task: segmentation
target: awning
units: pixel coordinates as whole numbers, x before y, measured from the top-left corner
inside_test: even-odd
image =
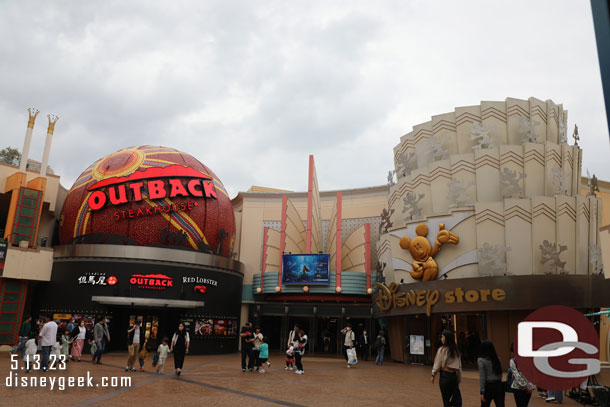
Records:
[[[92,296],[91,300],[100,304],[115,305],[137,306],[144,307],[158,307],[181,308],[193,308],[202,307],[206,304],[202,301],[193,301],[181,300],[161,299],[141,298],[127,297],[101,296]]]

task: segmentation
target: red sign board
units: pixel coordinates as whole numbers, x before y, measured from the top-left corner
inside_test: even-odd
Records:
[[[128,176],[108,178],[98,182],[89,187],[88,191],[93,191],[88,198],[88,205],[91,210],[98,210],[104,207],[108,202],[112,205],[118,205],[130,202],[138,202],[144,200],[152,200],[179,197],[209,198],[216,199],[217,195],[212,178],[192,168],[178,165],[172,165],[162,168],[155,167],[135,172]],[[176,210],[186,210],[185,206],[173,208],[167,204],[168,210],[162,210],[167,212],[171,209]],[[149,215],[154,213],[136,213],[133,217],[143,215]],[[102,190],[103,186],[108,189]]]

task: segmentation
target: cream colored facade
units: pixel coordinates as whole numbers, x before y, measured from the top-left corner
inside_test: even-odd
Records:
[[[48,211],[51,212],[60,211],[64,201],[67,191],[60,183],[60,178],[59,176],[47,173],[46,178],[46,188],[43,200],[48,206]],[[0,162],[0,191],[5,191],[6,187],[7,179],[18,171],[18,166],[8,164]],[[40,177],[40,173],[28,169],[25,171],[26,177],[26,183]]]
[[[278,231],[282,217],[282,200],[285,195],[292,204],[293,216],[301,222],[301,226],[304,230],[307,217],[307,202],[308,194],[304,192],[266,192],[272,189],[257,187],[250,190],[262,192],[240,192],[232,201],[235,213],[237,232],[235,248],[237,259],[245,265],[242,312],[242,321],[246,321],[248,317],[248,306],[255,301],[252,296],[255,291],[253,287],[253,277],[262,272],[264,230],[266,226]],[[342,215],[344,226],[353,223],[352,228],[363,222],[370,222],[372,236],[378,237],[379,221],[379,216],[386,204],[388,186],[378,186],[365,188],[345,190],[340,191],[342,196]],[[337,191],[320,192],[320,218],[325,230],[329,228],[335,210]],[[275,252],[273,256],[268,257],[279,257],[279,252]],[[348,233],[344,233],[344,239],[348,238]],[[299,240],[294,235],[291,240]],[[372,246],[376,240],[371,239]]]
[[[38,243],[45,238],[46,246],[41,248],[39,243],[35,247],[27,248],[16,247],[9,245],[2,277],[38,281],[49,281],[51,274],[53,250],[51,246],[54,230],[59,217],[59,213],[68,191],[60,184],[60,177],[47,173],[42,208],[38,230]],[[0,191],[5,192],[7,185],[7,180],[19,172],[19,167],[0,162]],[[26,184],[40,177],[39,173],[26,169]],[[7,213],[0,220],[4,228]],[[5,230],[4,236],[9,236],[10,232]]]
[[[262,262],[263,230],[265,222],[281,222],[282,195],[287,195],[294,204],[295,209],[302,221],[306,221],[307,193],[291,192],[240,192],[232,201],[234,208],[237,226],[236,248],[237,260],[245,264],[246,269],[244,279],[244,285],[252,284],[252,275],[260,272]],[[387,186],[380,186],[357,189],[342,190],[343,200],[343,219],[353,219],[378,218],[386,203]],[[320,192],[321,220],[326,221],[330,220],[337,191]]]
[[[438,277],[459,278],[505,275],[564,274],[593,274],[600,271],[590,260],[590,252],[600,248],[599,229],[602,225],[602,198],[580,195],[582,152],[577,145],[569,145],[566,138],[567,114],[562,105],[533,98],[526,100],[508,98],[503,102],[483,102],[477,106],[456,108],[454,112],[435,116],[428,122],[415,126],[412,132],[406,134],[395,148],[397,182],[390,190],[388,199],[393,225],[379,242],[380,259],[388,264],[385,273],[387,282],[414,282],[411,271],[414,259],[409,251],[401,248],[399,242],[403,236],[414,237],[416,226],[425,222],[429,230],[428,240],[433,245],[441,224],[460,238],[460,244],[444,248],[434,257],[439,269]],[[558,262],[541,262],[549,254],[559,253]],[[483,256],[493,261],[485,263],[478,261]]]
[[[51,273],[53,262],[53,249],[41,247],[37,248],[22,248],[9,246],[7,253],[4,269],[3,278],[8,278],[35,281],[50,281]]]
[[[508,361],[508,350],[518,322],[531,311],[541,306],[563,303],[587,309],[603,306],[607,284],[601,275],[604,271],[601,258],[610,256],[610,223],[610,191],[608,183],[599,182],[600,193],[590,193],[587,179],[582,177],[582,150],[567,135],[567,112],[562,105],[533,98],[526,100],[508,98],[504,101],[482,102],[477,106],[458,107],[452,112],[434,116],[428,122],[414,126],[412,131],[402,137],[394,149],[396,182],[389,190],[388,203],[392,224],[382,235],[378,244],[379,261],[386,264],[384,275],[386,283],[399,293],[432,286],[441,291],[457,286],[513,283],[518,290],[507,288],[505,300],[495,304],[468,303],[442,308],[446,314],[460,314],[462,320],[454,327],[455,331],[487,330],[481,334],[494,342],[502,360]],[[432,330],[424,332],[410,316],[419,312],[416,307],[398,309],[389,307],[389,311],[379,311],[376,316],[389,316],[391,349],[403,349],[405,334],[423,334],[434,338],[441,326],[438,314],[432,316]],[[603,320],[601,332],[602,345],[608,344],[607,320]],[[422,256],[415,242],[435,249]],[[573,285],[582,284],[581,296],[570,296]],[[608,346],[601,347],[601,360],[608,360]],[[391,351],[395,360],[406,360],[402,353]],[[479,322],[471,318],[466,326],[466,316],[476,314]],[[375,300],[384,301],[380,293]],[[385,305],[377,301],[380,310]]]

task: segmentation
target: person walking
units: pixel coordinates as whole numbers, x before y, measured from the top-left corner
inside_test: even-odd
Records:
[[[10,353],[13,354],[21,349],[21,357],[23,358],[25,355],[25,344],[29,339],[31,332],[32,334],[31,316],[27,315],[24,319],[24,321],[21,325],[18,338],[18,344],[14,348],[10,350]]]
[[[479,347],[479,355],[477,361],[480,378],[481,407],[489,407],[493,400],[496,407],[504,407],[505,395],[505,391],[502,382],[502,367],[492,342],[488,340],[483,340]]]
[[[125,372],[130,371],[135,372],[136,370],[134,367],[135,361],[139,354],[140,350],[140,345],[144,344],[145,336],[145,330],[141,326],[141,321],[137,318],[127,331],[128,358],[126,367],[125,368]]]
[[[357,344],[361,357],[366,361],[368,361],[368,357],[370,345],[370,337],[369,337],[366,329],[363,329],[363,330],[358,339]]]
[[[355,344],[355,334],[352,329],[351,325],[348,324],[346,327],[341,330],[341,334],[345,335],[344,344],[344,355],[347,362],[349,362],[347,351],[349,349],[353,349],[353,348]],[[347,367],[349,368],[351,367],[350,363],[347,363]]]
[[[84,319],[78,320],[78,325],[73,329],[71,333],[72,343],[71,356],[74,361],[80,362],[81,357],[87,332]]]
[[[106,346],[110,341],[110,336],[107,324],[107,318],[103,318],[103,319],[97,322],[94,327],[94,336],[93,341],[96,345],[96,349],[92,361],[93,364],[101,364],[101,360],[103,352]]]
[[[167,338],[163,338],[162,343],[157,347],[158,359],[156,373],[159,374],[164,375],[164,369],[166,360],[169,353],[170,349],[168,345],[169,339]]]
[[[461,356],[457,348],[454,337],[451,331],[446,330],[442,332],[441,339],[442,344],[439,348],[436,354],[432,371],[432,376],[431,381],[434,385],[435,378],[438,372],[440,374],[439,385],[443,402],[443,406],[447,407],[451,406],[452,398],[457,397],[459,390],[459,384],[461,380],[461,371],[462,367],[461,360]]]
[[[158,341],[156,336],[152,336],[153,332],[151,330],[151,336],[145,339],[141,350],[138,359],[140,367],[140,371],[144,371],[143,366],[144,368],[145,361],[149,353],[154,352],[158,349]],[[155,368],[154,357],[153,359],[153,363],[152,367]]]
[[[384,354],[385,350],[386,342],[383,330],[380,330],[376,339],[375,344],[375,348],[377,352],[376,363],[377,365],[382,366],[383,364]]]
[[[324,346],[324,352],[328,353],[330,348],[331,342],[331,334],[328,328],[329,327],[325,327],[321,334]]]
[[[258,371],[261,373],[265,373],[265,364],[268,368],[270,365],[269,361],[268,363],[269,353],[268,346],[267,342],[265,338],[261,338],[260,340],[258,352],[259,350],[259,353],[257,359],[257,361],[262,368]]]
[[[45,372],[49,369],[48,368],[49,360],[52,346],[57,342],[57,331],[58,327],[56,323],[52,321],[49,315],[44,315],[44,324],[41,329],[39,333],[39,342],[42,348],[42,359],[41,370]]]
[[[295,373],[298,374],[303,375],[304,371],[302,363],[302,358],[305,352],[306,347],[308,340],[307,336],[303,330],[299,330],[296,338],[294,344],[294,352],[296,368],[297,369]]]
[[[544,400],[547,402],[552,402],[561,404],[563,401],[563,391],[559,391],[547,390],[547,398]]]
[[[71,318],[66,325],[66,328],[64,328],[70,332],[74,329],[76,325],[75,324],[75,319],[73,318]]]
[[[70,346],[73,342],[70,331],[67,329],[65,329],[64,333],[61,337],[61,355],[65,355],[65,361],[69,361],[69,358]]]
[[[97,351],[97,345],[95,341],[91,339],[88,339],[88,343],[90,346],[90,352],[92,356],[92,363],[96,363],[94,362],[95,358],[95,355]]]
[[[170,349],[170,352],[174,352],[174,363],[176,375],[180,376],[183,366],[185,356],[189,351],[190,340],[188,331],[186,331],[184,324],[180,323],[172,338]]]
[[[253,348],[254,366],[256,367],[256,371],[260,370],[261,363],[259,360],[259,348],[263,340],[263,336],[261,332],[259,327],[255,328],[253,344]]]
[[[246,372],[246,357],[248,360],[247,367],[250,372],[253,371],[254,359],[253,361],[254,356],[253,347],[254,335],[251,322],[246,322],[246,324],[242,327],[240,332],[241,342],[241,347],[242,359],[241,357],[242,372]]]
[[[510,375],[507,375],[507,379],[509,391],[512,392],[515,400],[516,407],[527,407],[529,403],[533,391],[536,390],[536,386],[531,383],[521,372],[518,368],[515,357],[512,357],[509,362],[509,371]],[[513,354],[513,345],[511,342],[510,350]]]
[[[28,340],[25,344],[25,351],[24,360],[26,364],[26,372],[29,373],[31,369],[33,364],[34,364],[35,356],[38,350],[38,346],[36,342],[36,336],[34,333],[30,333],[30,336]]]

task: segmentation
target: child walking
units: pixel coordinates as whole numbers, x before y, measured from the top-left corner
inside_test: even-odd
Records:
[[[294,346],[291,345],[286,352],[286,365],[285,370],[293,370],[295,361],[294,358]]]
[[[143,367],[146,359],[148,355],[148,351],[147,347],[148,343],[148,339],[145,339],[144,344],[143,343],[140,353],[139,351],[138,359],[140,367],[140,371],[144,371]]]
[[[69,361],[69,352],[70,346],[74,340],[71,338],[71,334],[69,330],[65,330],[64,334],[61,337],[61,355],[65,355],[65,362]]]
[[[264,366],[270,367],[270,363],[268,362],[269,352],[268,346],[266,338],[263,337],[260,341],[258,350],[259,350],[258,362],[261,367],[259,371],[261,373],[265,373]]]
[[[26,372],[29,373],[31,369],[34,362],[34,358],[38,350],[38,346],[36,342],[36,337],[34,333],[31,333],[28,340],[25,344],[25,354],[24,359],[27,368]]]
[[[163,338],[162,343],[158,347],[157,351],[159,356],[158,361],[156,372],[158,374],[164,375],[164,368],[167,357],[169,353],[169,348],[168,344],[169,340],[168,338]]]
[[[92,356],[95,356],[95,354],[97,350],[97,344],[92,340],[88,340],[88,342],[90,345],[90,352]],[[96,359],[92,359],[93,362]]]

